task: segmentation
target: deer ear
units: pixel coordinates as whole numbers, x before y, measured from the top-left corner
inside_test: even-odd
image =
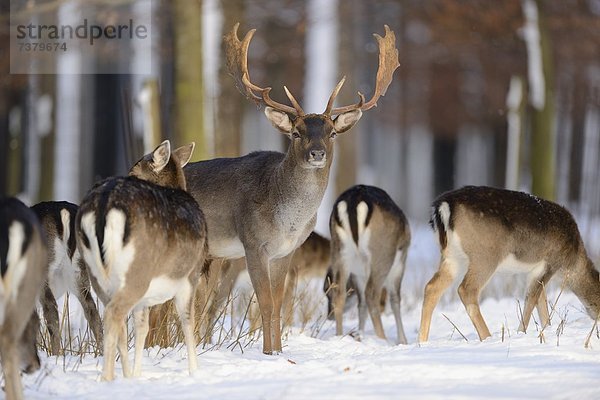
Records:
[[[293,124],[289,117],[287,113],[277,110],[271,107],[266,107],[264,112],[267,118],[272,124],[275,127],[282,132],[287,134],[291,133],[293,128]]]
[[[152,166],[153,170],[157,173],[161,171],[167,164],[169,160],[171,152],[170,148],[170,144],[169,140],[164,140],[152,153]]]
[[[185,145],[173,150],[173,154],[178,163],[181,168],[188,164],[192,156],[195,146],[195,142]]]
[[[358,121],[362,115],[362,111],[359,109],[343,113],[336,117],[334,121],[334,129],[336,133],[343,133],[347,131],[353,127]]]

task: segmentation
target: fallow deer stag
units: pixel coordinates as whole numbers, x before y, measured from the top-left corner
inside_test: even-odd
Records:
[[[248,270],[258,300],[263,326],[263,353],[270,354],[281,352],[281,310],[285,280],[291,254],[308,236],[315,226],[317,212],[326,188],[333,155],[333,138],[351,129],[365,111],[374,107],[391,82],[394,70],[399,66],[394,33],[386,26],[385,38],[375,35],[379,44],[379,68],[373,97],[367,102],[361,93],[357,104],[334,108],[334,101],[344,82],[344,77],[334,89],[322,114],[306,114],[290,92],[284,87],[292,107],[275,101],[270,96],[271,87],[261,87],[252,82],[248,72],[247,55],[250,42],[255,30],[249,31],[241,42],[237,37],[238,23],[230,33],[225,36],[227,65],[241,93],[258,104],[264,104],[266,117],[277,129],[290,138],[290,144],[286,153],[259,151],[237,158],[223,158],[188,164],[185,169],[189,191],[199,203],[206,216],[210,257],[231,259],[245,256]]]
[[[48,280],[41,299],[43,314],[50,337],[50,354],[58,355],[60,350],[60,342],[59,315],[56,300],[66,292],[74,294],[80,303],[87,321],[98,346],[101,347],[102,341],[102,325],[96,304],[91,294],[90,280],[86,266],[76,246],[75,222],[78,205],[64,201],[49,201],[39,203],[31,207],[39,219],[46,234],[48,249]]]
[[[336,322],[336,335],[343,334],[343,316],[347,294],[348,279],[351,275],[358,299],[359,317],[359,334],[363,334],[368,310],[377,336],[385,338],[381,317],[380,302],[383,288],[389,293],[397,330],[397,343],[407,344],[401,317],[401,283],[403,278],[411,235],[408,221],[402,211],[384,190],[376,187],[364,185],[357,185],[350,188],[340,195],[336,201],[330,219],[332,268],[325,282],[325,287],[330,309],[332,304]],[[334,282],[332,290],[328,286]]]
[[[441,248],[441,260],[439,269],[428,283],[425,290],[419,336],[419,342],[428,341],[432,313],[442,294],[460,273],[464,273],[464,277],[458,289],[459,296],[481,340],[492,336],[479,309],[479,295],[492,276],[499,271],[519,272],[528,274],[528,287],[519,330],[524,332],[536,305],[543,327],[549,323],[549,315],[544,287],[555,273],[561,273],[566,287],[570,288],[582,302],[591,318],[598,319],[600,311],[600,287],[599,274],[588,257],[576,223],[570,213],[559,205],[526,193],[486,187],[467,186],[463,188],[443,194],[434,201],[431,225],[437,234]]]
[[[99,296],[105,305],[104,320],[104,362],[102,380],[114,379],[114,366],[117,346],[121,357],[124,377],[130,375],[128,358],[126,317],[133,310],[135,326],[135,353],[133,376],[140,376],[143,345],[149,329],[148,320],[149,307],[173,299],[180,318],[188,355],[188,366],[191,374],[197,367],[194,333],[194,312],[193,301],[206,253],[206,225],[199,206],[186,191],[186,183],[182,168],[190,159],[194,144],[176,149],[171,153],[169,141],[165,141],[150,154],[145,156],[133,166],[128,177],[109,178],[98,184],[83,199],[77,216],[76,227],[78,247],[90,271],[90,277]]]
[[[5,388],[7,399],[12,400],[21,399],[23,395],[19,372],[19,368],[30,373],[40,366],[36,345],[36,339],[39,321],[35,308],[35,302],[47,278],[46,257],[46,248],[42,229],[35,214],[19,200],[14,198],[0,199],[0,350],[0,354],[5,380]]]

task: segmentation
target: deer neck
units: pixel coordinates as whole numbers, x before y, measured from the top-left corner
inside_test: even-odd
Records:
[[[588,257],[585,257],[584,262],[578,263],[577,268],[572,273],[569,285],[571,289],[581,301],[584,305],[588,314],[593,319],[600,317],[600,275],[593,263]]]
[[[298,161],[289,149],[276,172],[274,185],[280,204],[284,204],[294,208],[298,208],[309,213],[313,216],[316,212],[324,195],[327,186],[333,153],[328,154],[328,159],[326,165],[322,168],[304,168]]]

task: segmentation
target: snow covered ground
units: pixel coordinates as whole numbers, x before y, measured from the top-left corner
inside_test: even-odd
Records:
[[[24,379],[26,397],[34,399],[121,399],[125,398],[188,399],[336,399],[438,398],[451,399],[474,398],[502,398],[585,399],[600,398],[600,340],[594,335],[589,349],[583,347],[593,323],[582,312],[580,302],[571,294],[562,294],[552,324],[545,334],[546,342],[541,344],[534,323],[527,334],[515,332],[518,324],[516,299],[486,300],[481,307],[494,337],[480,343],[461,304],[453,302],[437,309],[433,320],[431,341],[421,346],[415,344],[420,312],[416,309],[404,315],[409,345],[394,345],[375,338],[369,325],[363,342],[357,342],[351,336],[335,337],[332,322],[326,322],[317,337],[311,337],[311,330],[291,332],[285,341],[284,353],[277,356],[262,355],[259,341],[242,350],[238,347],[204,351],[198,347],[199,369],[192,377],[188,376],[185,348],[162,350],[155,348],[145,353],[142,377],[133,379],[118,378],[111,383],[99,382],[102,358],[84,357],[44,357],[42,371]],[[388,336],[394,338],[394,324],[392,315],[386,315],[384,322]],[[443,312],[467,337],[468,343],[444,317]],[[358,321],[354,318],[345,323],[347,332],[355,327]],[[561,320],[565,315],[564,329],[557,335]]]
[[[417,227],[413,232],[413,244],[403,291],[404,324],[410,345],[394,345],[395,333],[394,320],[388,309],[383,322],[390,342],[375,338],[370,321],[361,343],[350,336],[336,337],[334,324],[321,318],[326,304],[318,281],[312,281],[305,287],[318,310],[304,327],[298,322],[285,338],[283,355],[268,356],[261,354],[261,339],[242,339],[238,347],[230,338],[214,349],[197,348],[199,368],[190,378],[187,371],[187,353],[183,345],[169,350],[154,348],[144,352],[142,378],[124,379],[117,362],[117,379],[111,383],[99,382],[103,358],[90,356],[42,357],[43,370],[24,378],[26,398],[37,399],[244,399],[388,399],[392,398],[445,399],[485,398],[490,399],[589,399],[600,398],[600,340],[595,330],[587,350],[584,344],[593,324],[577,298],[571,293],[562,293],[555,308],[551,325],[544,333],[545,342],[540,344],[540,332],[533,320],[527,334],[517,333],[519,304],[522,300],[522,293],[506,296],[502,277],[497,278],[482,305],[482,312],[493,336],[481,343],[463,307],[453,292],[446,295],[434,313],[430,341],[422,346],[415,344],[420,318],[422,288],[437,266],[438,253],[433,236],[427,227]],[[357,328],[356,311],[345,318],[345,333]],[[553,304],[560,292],[556,288],[551,290],[548,301]]]

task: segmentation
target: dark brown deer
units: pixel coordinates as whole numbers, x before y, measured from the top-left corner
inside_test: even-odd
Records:
[[[193,300],[206,255],[206,225],[201,211],[194,199],[186,192],[186,182],[182,169],[191,157],[194,145],[184,146],[171,152],[169,142],[165,141],[150,154],[146,155],[132,167],[129,177],[110,178],[96,185],[84,198],[77,216],[76,227],[78,247],[90,270],[90,276],[99,296],[105,305],[104,322],[104,353],[103,380],[113,380],[117,345],[122,360],[123,372],[126,377],[130,375],[128,359],[126,316],[133,310],[135,326],[135,353],[133,376],[139,376],[141,369],[141,359],[144,342],[149,329],[148,320],[149,307],[173,299],[180,318],[188,354],[188,364],[190,373],[197,368],[194,333],[194,313]]]
[[[348,279],[352,277],[352,286],[358,298],[359,320],[359,335],[363,334],[368,310],[377,336],[385,338],[381,317],[381,307],[382,289],[387,290],[395,319],[397,331],[397,343],[407,344],[401,317],[401,288],[411,236],[408,221],[402,211],[384,190],[376,187],[364,185],[357,185],[350,188],[340,195],[334,205],[330,220],[330,229],[332,238],[331,255],[332,268],[326,279],[325,288],[331,309],[332,302],[336,323],[336,335],[343,334],[343,317],[348,287]],[[336,283],[329,291],[328,283]]]
[[[35,308],[35,303],[47,277],[46,250],[42,229],[36,216],[26,205],[14,198],[0,199],[0,354],[5,380],[5,388],[7,399],[11,400],[23,398],[19,369],[29,372],[36,370],[40,365],[36,347],[36,339],[39,322]]]
[[[570,213],[559,205],[526,193],[486,187],[467,186],[463,188],[443,194],[434,201],[431,224],[438,236],[441,249],[441,260],[439,269],[425,287],[419,338],[419,342],[428,341],[432,313],[442,294],[459,274],[465,273],[458,290],[459,296],[481,340],[492,336],[479,309],[479,295],[494,274],[503,270],[528,274],[528,287],[519,331],[525,331],[536,306],[543,326],[549,324],[549,316],[544,288],[554,274],[559,273],[563,276],[565,286],[573,291],[582,302],[592,319],[598,318],[600,311],[600,287],[599,274],[588,257],[576,223]]]
[[[237,158],[223,158],[188,164],[185,169],[189,190],[205,213],[208,227],[209,255],[213,258],[235,259],[245,256],[248,270],[258,300],[263,326],[263,353],[270,354],[281,352],[281,310],[286,276],[292,252],[303,243],[315,226],[317,212],[326,188],[333,155],[333,143],[335,136],[351,129],[365,111],[374,107],[391,82],[394,70],[399,66],[394,34],[386,25],[384,38],[375,35],[379,44],[379,68],[373,97],[367,103],[361,93],[358,104],[334,108],[334,101],[344,81],[344,77],[336,86],[323,114],[306,114],[289,91],[284,89],[293,107],[273,101],[269,95],[271,88],[258,86],[250,80],[247,63],[248,48],[255,30],[251,30],[241,42],[237,37],[237,23],[231,32],[225,36],[227,64],[239,90],[248,98],[259,104],[264,104],[266,117],[281,132],[290,138],[290,144],[286,153],[259,151]]]
[[[102,324],[96,304],[91,294],[91,287],[88,272],[84,262],[76,246],[75,221],[78,206],[72,203],[61,201],[49,201],[39,203],[31,207],[39,219],[46,234],[48,253],[48,280],[41,299],[43,314],[50,337],[50,354],[59,355],[60,347],[60,340],[59,315],[56,300],[67,292],[75,295],[82,307],[84,314],[98,346],[103,342],[102,335]]]

